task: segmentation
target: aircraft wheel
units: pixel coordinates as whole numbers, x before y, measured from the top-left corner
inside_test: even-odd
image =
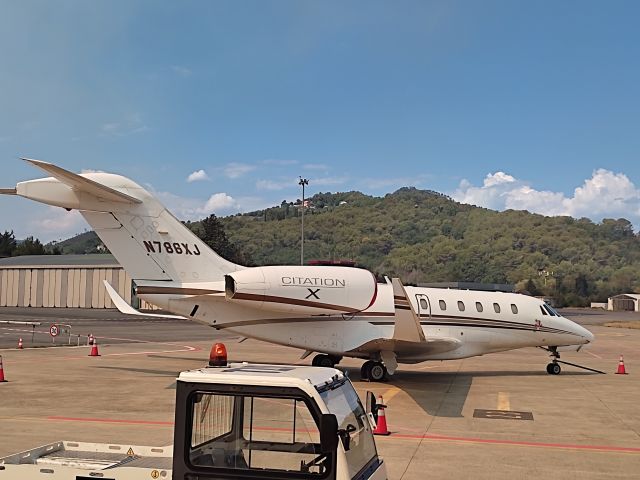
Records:
[[[368,372],[368,376],[369,380],[377,382],[381,382],[386,379],[387,371],[386,367],[380,362],[372,362]]]
[[[360,374],[361,380],[368,381],[371,379],[369,378],[372,365],[375,363],[369,359],[368,361],[364,362],[361,368],[361,370]]]
[[[561,366],[557,363],[553,362],[548,364],[546,369],[548,374],[554,375],[558,375],[561,371]]]
[[[324,354],[319,354],[314,357],[312,361],[312,366],[327,367],[331,368],[335,367],[335,363],[334,358],[328,355]]]

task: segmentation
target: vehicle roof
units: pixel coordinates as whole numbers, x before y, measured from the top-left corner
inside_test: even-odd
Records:
[[[333,377],[343,378],[344,374],[339,370],[332,368],[274,364],[259,364],[244,362],[240,363],[231,363],[226,367],[209,367],[181,372],[177,381],[207,383],[244,384],[258,386],[269,386],[300,387],[306,385],[318,387],[332,381]]]

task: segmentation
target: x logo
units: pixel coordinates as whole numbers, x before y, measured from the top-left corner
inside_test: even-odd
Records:
[[[310,291],[309,295],[304,298],[306,299],[310,299],[308,298],[314,297],[315,299],[319,299],[318,295],[316,294],[319,292],[320,288],[314,290],[310,288],[308,288],[309,293]]]

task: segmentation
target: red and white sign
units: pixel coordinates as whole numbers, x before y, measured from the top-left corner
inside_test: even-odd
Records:
[[[54,337],[58,335],[59,333],[59,329],[57,325],[56,324],[52,324],[50,327],[49,332],[52,337]]]

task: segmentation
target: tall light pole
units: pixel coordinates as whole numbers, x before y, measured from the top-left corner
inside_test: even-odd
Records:
[[[304,265],[304,213],[305,205],[304,207],[305,199],[305,185],[309,185],[308,179],[301,178],[300,176],[298,184],[302,186],[302,191],[301,214],[301,265]]]

